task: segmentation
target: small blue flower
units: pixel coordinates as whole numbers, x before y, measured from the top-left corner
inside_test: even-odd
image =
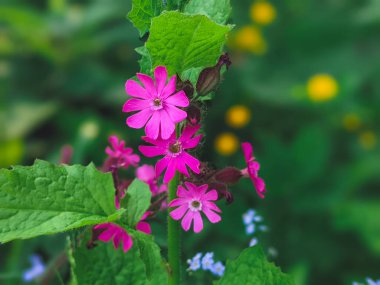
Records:
[[[26,282],[30,282],[36,278],[40,276],[44,273],[46,268],[42,261],[42,259],[37,255],[33,255],[29,258],[32,266],[28,269],[23,272],[23,280]]]
[[[198,253],[191,259],[187,260],[187,262],[189,265],[189,266],[188,270],[195,271],[201,268],[201,261],[202,253]]]
[[[213,274],[219,276],[223,276],[225,270],[225,266],[219,261],[214,264],[210,270]]]
[[[253,246],[257,245],[258,241],[258,239],[256,238],[252,238],[249,244],[250,247],[254,247]]]
[[[255,224],[252,223],[252,224],[247,225],[246,229],[246,233],[247,235],[254,234],[255,232]]]
[[[207,253],[206,253],[204,257],[202,259],[202,269],[205,270],[211,270],[212,266],[214,263],[214,258],[213,260],[214,254],[213,252],[209,252]]]
[[[380,280],[375,281],[369,278],[367,278],[366,281],[368,284],[369,285],[380,285]]]

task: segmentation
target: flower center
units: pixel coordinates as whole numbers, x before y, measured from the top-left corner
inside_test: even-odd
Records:
[[[194,212],[201,211],[202,209],[202,203],[198,200],[197,200],[194,199],[189,202],[189,209]]]
[[[158,110],[163,108],[162,104],[162,100],[159,98],[157,98],[153,100],[152,105],[153,110]]]
[[[172,155],[175,156],[179,155],[182,151],[182,146],[181,142],[177,141],[173,144],[170,144],[169,146],[169,150]]]

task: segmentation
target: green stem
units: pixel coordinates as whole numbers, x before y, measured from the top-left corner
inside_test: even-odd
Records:
[[[169,279],[168,285],[179,285],[181,281],[181,257],[180,244],[181,246],[180,237],[181,232],[180,229],[180,223],[171,218],[169,214],[173,209],[168,207],[168,260],[170,272],[169,273]],[[179,183],[180,177],[178,171],[174,177],[169,183],[168,188],[168,198],[169,202],[176,198],[176,193]],[[177,132],[178,134],[178,127]]]

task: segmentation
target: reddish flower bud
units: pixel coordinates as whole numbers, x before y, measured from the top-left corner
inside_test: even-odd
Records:
[[[218,200],[220,200],[224,198],[226,199],[227,204],[231,204],[232,203],[234,199],[232,193],[228,191],[228,188],[226,184],[222,183],[214,182],[212,182],[207,185],[209,185],[209,189],[215,189],[218,193]]]
[[[196,86],[196,89],[199,96],[204,96],[211,92],[215,91],[218,87],[221,79],[220,72],[223,65],[226,65],[227,69],[228,69],[231,64],[231,62],[227,53],[220,56],[220,57],[217,64],[215,66],[206,68],[200,73]]]
[[[199,124],[201,119],[201,111],[197,106],[192,104],[187,109],[187,120],[190,124],[194,126]]]
[[[60,163],[63,164],[69,164],[71,162],[73,154],[73,148],[69,145],[64,145],[61,150],[61,154]]]
[[[217,181],[229,184],[234,184],[238,182],[242,176],[242,174],[240,170],[234,167],[227,167],[217,172],[214,177]]]
[[[177,75],[177,81],[176,90],[178,91],[183,90],[186,94],[188,98],[192,98],[194,93],[194,88],[190,80],[182,81],[178,74]]]

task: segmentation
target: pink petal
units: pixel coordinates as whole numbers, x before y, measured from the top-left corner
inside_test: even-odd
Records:
[[[170,159],[169,157],[165,157],[163,158],[157,162],[155,167],[156,171],[156,177],[159,177],[166,167],[168,166]]]
[[[203,199],[208,200],[214,201],[218,199],[218,194],[216,190],[210,190],[210,191],[206,193],[203,197]]]
[[[208,188],[208,184],[206,184],[196,187],[198,188],[197,190],[198,194],[204,197],[203,195],[205,194]]]
[[[193,172],[197,174],[201,173],[200,172],[200,168],[199,170],[200,164],[200,163],[198,159],[197,159],[185,152],[182,152],[181,159],[183,159],[186,165],[188,165]]]
[[[142,181],[146,183],[155,179],[155,172],[154,167],[150,165],[145,164],[140,167],[136,169],[136,177]]]
[[[148,123],[146,124],[145,131],[147,136],[153,139],[157,139],[157,138],[159,134],[161,118],[160,112],[156,111],[154,111],[152,116]]]
[[[138,230],[147,234],[151,234],[151,226],[146,222],[141,222],[141,221],[137,223],[136,228]]]
[[[127,118],[127,125],[132,128],[138,129],[143,127],[145,125],[152,115],[152,113],[153,113],[151,109],[147,108]]]
[[[170,216],[175,220],[177,220],[181,219],[189,208],[187,203],[183,204],[176,209],[170,212]],[[171,204],[169,204],[169,207],[171,207]]]
[[[179,159],[177,161],[177,168],[179,172],[183,174],[187,177],[191,177],[190,176],[188,172],[187,168],[183,160]]]
[[[140,221],[143,221],[147,219],[147,217],[153,213],[152,211],[146,211],[141,218]]]
[[[154,71],[154,75],[156,83],[156,88],[159,95],[161,94],[163,89],[164,89],[167,79],[167,71],[166,67],[162,66],[157,66]]]
[[[116,249],[118,249],[122,236],[123,233],[121,232],[122,233],[117,233],[114,237],[113,242],[115,250]]]
[[[194,215],[194,232],[196,233],[200,233],[198,232],[202,231],[203,227],[203,222],[200,212],[195,212]]]
[[[190,229],[191,223],[194,217],[194,212],[190,211],[188,211],[182,220],[181,224],[184,230],[187,231]]]
[[[186,126],[181,135],[179,139],[182,143],[184,143],[189,140],[190,140],[191,136],[192,138],[200,128],[200,125],[194,126],[188,126],[190,125]]]
[[[190,149],[195,147],[198,146],[199,143],[203,136],[204,135],[199,135],[194,138],[188,140],[182,143],[183,148],[186,149]]]
[[[187,118],[187,113],[184,111],[172,105],[167,104],[164,108],[165,110],[168,114],[170,118],[174,123],[178,123],[182,121]]]
[[[196,193],[197,191],[197,186],[194,184],[190,182],[185,181],[184,183],[186,187],[189,191],[188,192],[192,194],[194,192]],[[194,195],[190,195],[192,196]]]
[[[173,158],[169,161],[167,169],[165,173],[163,181],[165,182],[163,183],[169,183],[175,175],[177,163],[177,159]]]
[[[107,155],[111,156],[112,157],[116,156],[116,152],[113,151],[110,147],[106,147],[105,151]]]
[[[109,137],[108,140],[111,146],[116,149],[117,148],[119,144],[119,140],[117,136],[113,135]],[[124,148],[124,145],[123,146]]]
[[[130,237],[127,233],[123,233],[122,237],[123,251],[126,252],[131,248],[133,244],[133,239],[132,241],[131,235]]]
[[[151,97],[144,88],[135,81],[133,80],[127,80],[126,84],[125,85],[126,93],[131,96],[134,97],[143,99],[147,99],[151,98]]]
[[[179,185],[177,189],[177,193],[176,193],[178,197],[186,198],[191,197],[191,194],[181,185]],[[185,182],[185,184],[188,183],[190,182]]]
[[[144,156],[149,157],[153,157],[165,154],[166,153],[165,149],[161,148],[162,147],[152,146],[139,146],[138,148],[139,150]]]
[[[117,231],[117,229],[113,227],[111,227],[109,228],[104,231],[99,235],[98,239],[104,242],[109,242],[113,237]]]
[[[203,212],[211,223],[216,223],[221,221],[221,217],[217,214],[212,211],[208,208],[207,207],[203,207],[202,210]]]
[[[166,149],[167,145],[167,141],[166,140],[162,140],[159,136],[157,139],[153,139],[146,136],[144,136],[143,135],[142,140],[144,140],[144,141],[157,146],[160,146]]]
[[[167,103],[176,106],[181,107],[185,107],[189,106],[189,100],[186,95],[186,93],[182,90],[169,97],[164,101]]]
[[[150,100],[131,99],[129,99],[123,106],[122,112],[128,112],[139,111],[148,108],[150,108]]]
[[[165,110],[164,109],[161,113],[160,111],[161,116],[161,120],[160,124],[161,128],[161,135],[162,139],[169,139],[174,132],[175,130],[175,125]]]
[[[244,142],[241,144],[242,148],[245,158],[246,161],[249,162],[253,155],[253,150],[252,145],[248,142]]]
[[[161,93],[161,98],[165,99],[169,96],[175,92],[176,88],[176,75],[175,75],[170,78],[168,83],[165,87]]]
[[[215,203],[207,201],[203,201],[202,204],[203,202],[204,207],[214,211],[217,212],[221,213],[223,211],[219,210],[221,209],[217,207]]]
[[[149,76],[141,73],[137,73],[137,75],[138,79],[142,82],[147,92],[150,95],[151,99],[152,97],[155,98],[157,94],[156,87],[155,87],[153,79]]]

